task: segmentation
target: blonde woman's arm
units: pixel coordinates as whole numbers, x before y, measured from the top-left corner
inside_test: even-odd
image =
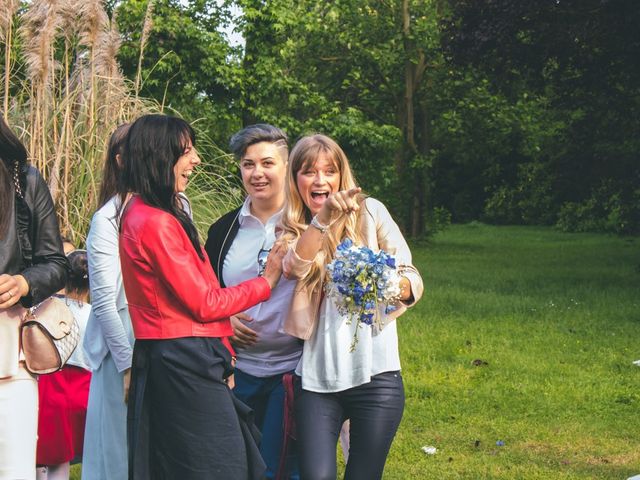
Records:
[[[396,259],[396,264],[402,276],[401,285],[402,290],[401,299],[404,305],[408,307],[414,305],[422,296],[424,287],[421,275],[412,263],[412,255],[408,245],[398,226],[393,219],[385,206],[379,201],[369,197],[366,201],[366,206],[373,217],[375,222],[375,232],[379,248],[384,250],[394,255]]]

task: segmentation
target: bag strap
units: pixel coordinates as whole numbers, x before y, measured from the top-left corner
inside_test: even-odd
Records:
[[[15,193],[15,216],[17,235],[21,253],[23,265],[27,267],[31,266],[32,262],[32,247],[31,240],[32,222],[32,217],[30,209],[26,201],[25,195],[20,178],[20,165],[18,161],[14,161],[13,178]]]
[[[15,160],[14,164],[13,173],[13,178],[15,189],[15,193],[19,198],[24,200],[24,195],[20,184],[19,171],[19,162]]]

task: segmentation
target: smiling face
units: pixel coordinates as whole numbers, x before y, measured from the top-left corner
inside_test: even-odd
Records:
[[[337,192],[340,188],[340,180],[341,176],[338,167],[330,157],[324,152],[320,152],[319,156],[314,163],[303,167],[296,173],[296,183],[298,191],[303,202],[310,211],[312,215],[316,215],[330,194]]]
[[[182,155],[178,159],[174,166],[175,186],[176,192],[185,192],[189,179],[192,174],[195,167],[202,162],[201,161],[195,148],[190,141],[189,141]]]
[[[252,202],[257,203],[261,202],[280,208],[284,202],[284,185],[286,173],[286,161],[281,154],[281,148],[270,142],[260,142],[249,146],[240,161],[240,168],[243,184],[247,193],[251,198]]]

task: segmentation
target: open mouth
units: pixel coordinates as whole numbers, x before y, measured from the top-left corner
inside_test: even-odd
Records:
[[[255,188],[263,188],[268,186],[268,183],[266,182],[261,182],[257,183],[252,183],[251,185]]]
[[[314,200],[325,200],[329,197],[329,192],[325,191],[312,191],[311,194],[311,198]]]
[[[188,180],[191,175],[192,175],[193,171],[191,170],[187,171],[186,171],[181,175],[184,179]]]

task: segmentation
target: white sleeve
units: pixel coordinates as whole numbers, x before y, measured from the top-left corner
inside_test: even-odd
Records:
[[[122,279],[118,247],[118,235],[115,219],[110,219],[99,212],[93,217],[87,248],[90,279],[91,300],[94,318],[99,321],[104,338],[118,370],[120,372],[130,367],[133,351],[122,319],[118,312],[117,299],[118,293],[122,286]],[[128,316],[127,312],[123,313]]]
[[[401,271],[401,275],[407,278],[411,285],[413,299],[409,302],[403,302],[407,306],[411,306],[417,302],[421,297],[423,293],[423,283],[421,275],[412,263],[412,255],[408,245],[398,226],[384,205],[377,200],[368,197],[367,202],[367,207],[374,217],[376,224],[376,232],[379,248],[395,256],[398,269]]]

